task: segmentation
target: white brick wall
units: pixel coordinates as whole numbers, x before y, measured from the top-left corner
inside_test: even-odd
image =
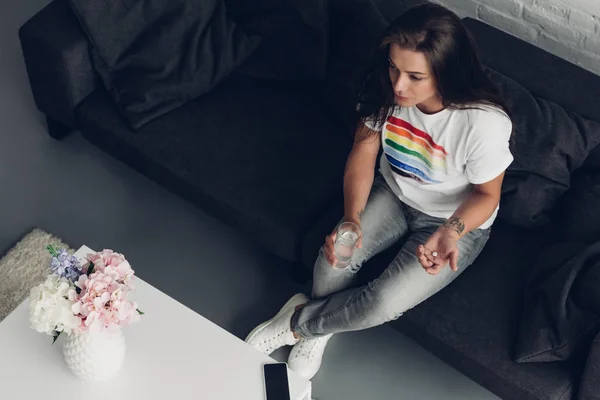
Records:
[[[552,53],[593,72],[600,75],[600,0],[432,0],[453,10],[462,17],[467,16],[478,19],[530,42]]]

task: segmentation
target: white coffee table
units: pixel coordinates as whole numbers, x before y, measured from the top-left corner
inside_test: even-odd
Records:
[[[79,380],[66,366],[62,353],[63,338],[59,338],[54,346],[50,336],[38,333],[29,327],[27,299],[0,323],[0,398],[24,400],[53,399],[68,400],[154,400],[186,400],[190,399],[223,400],[265,400],[262,370],[263,363],[276,362],[271,358],[260,353],[233,335],[138,278],[135,291],[131,296],[145,313],[140,322],[128,326],[124,330],[127,346],[126,360],[120,374],[109,381],[98,383],[89,383]],[[288,370],[291,400],[310,400],[311,386],[309,381]],[[84,246],[76,254],[81,257],[92,250]]]

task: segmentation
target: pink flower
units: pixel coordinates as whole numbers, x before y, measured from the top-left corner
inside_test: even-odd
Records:
[[[113,329],[127,325],[138,320],[137,304],[128,300],[129,287],[121,281],[120,276],[112,265],[103,264],[103,270],[99,270],[89,275],[81,275],[75,285],[81,289],[79,295],[74,288],[68,294],[69,299],[76,302],[72,305],[72,312],[83,320],[77,331],[84,331],[90,329]],[[118,265],[124,265],[121,261]]]
[[[87,257],[94,265],[94,271],[99,271],[113,278],[120,283],[126,285],[129,290],[134,290],[133,279],[134,272],[129,263],[122,254],[113,252],[112,250],[106,249],[101,252],[98,252]]]

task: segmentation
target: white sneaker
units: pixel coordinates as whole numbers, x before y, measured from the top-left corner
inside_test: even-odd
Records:
[[[281,309],[273,318],[259,325],[246,337],[245,341],[264,354],[269,355],[274,351],[281,347],[288,345],[294,345],[300,340],[295,338],[291,330],[291,319],[297,306],[305,304],[310,300],[306,295],[300,293],[293,296]]]
[[[332,337],[332,333],[323,337],[307,339],[301,339],[293,348],[288,359],[288,365],[290,369],[306,379],[310,380],[316,375],[321,365],[324,351],[328,341]]]

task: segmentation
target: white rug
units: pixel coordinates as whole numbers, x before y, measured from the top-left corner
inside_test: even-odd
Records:
[[[50,243],[59,248],[71,249],[58,238],[40,229],[35,229],[29,233],[0,259],[0,322],[28,296],[31,288],[43,282],[50,272],[49,265],[51,257],[46,248]]]

